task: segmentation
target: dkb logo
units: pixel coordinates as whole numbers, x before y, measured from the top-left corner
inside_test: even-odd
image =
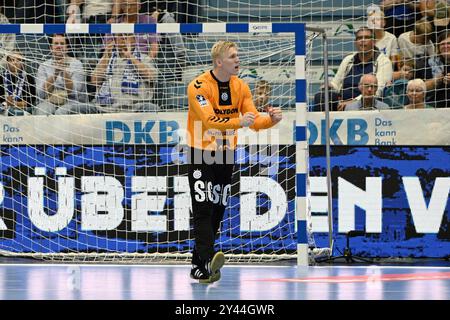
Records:
[[[177,144],[179,141],[179,136],[177,130],[179,129],[179,125],[177,121],[134,121],[130,123],[126,123],[121,121],[106,121],[106,140],[107,144],[124,143],[133,143],[137,144],[141,143],[148,144]]]
[[[330,123],[330,139],[334,145],[341,145],[345,144],[350,145],[365,145],[368,143],[369,139],[367,132],[368,125],[366,120],[358,118],[350,118],[348,119],[336,119]],[[326,124],[325,120],[321,120],[320,124],[320,128],[318,128],[315,123],[308,121],[309,137],[309,144],[312,145],[319,139],[319,129],[320,129],[320,142],[317,144],[326,144]],[[345,120],[347,129],[346,132],[343,124]],[[344,142],[342,138],[342,137],[344,137]]]

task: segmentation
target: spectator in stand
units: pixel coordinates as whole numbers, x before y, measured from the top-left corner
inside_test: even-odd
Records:
[[[269,112],[271,107],[269,103],[269,101],[271,93],[271,87],[267,81],[265,80],[260,80],[256,82],[253,98],[254,96],[254,104],[258,112]]]
[[[400,64],[401,66],[399,71],[400,75],[399,79],[405,79],[409,81],[410,80],[414,78],[415,66],[415,60],[413,59],[404,59],[400,61]]]
[[[383,102],[387,104],[391,109],[396,109],[403,108],[407,99],[406,96],[407,85],[409,80],[413,79],[414,73],[414,59],[408,60],[402,60],[402,65],[400,69],[397,73],[398,77],[393,82],[388,84],[385,88],[383,95]]]
[[[402,54],[402,59],[414,59],[424,57],[429,57],[434,55],[434,46],[431,40],[431,36],[433,31],[433,28],[430,22],[425,19],[421,19],[414,25],[414,29],[405,33],[401,34],[398,40],[400,51]]]
[[[397,38],[403,33],[412,30],[415,22],[418,18],[419,14],[417,14],[418,8],[418,4],[414,1],[402,0],[382,0],[380,4],[380,8],[384,13],[386,20],[385,30],[396,36]]]
[[[153,97],[154,89],[154,82],[157,76],[157,72],[150,57],[144,53],[141,53],[136,45],[136,40],[134,35],[130,34],[115,35],[114,40],[107,43],[102,57],[94,71],[92,77],[92,83],[97,88],[95,102],[98,109],[102,112],[144,112],[157,111],[159,107],[151,102]]]
[[[14,51],[7,54],[5,67],[0,78],[0,103],[2,107],[2,115],[14,116],[27,115],[31,114],[33,103],[34,105],[35,89],[32,77],[25,71],[24,57],[20,52]]]
[[[85,85],[86,81],[82,63],[78,60],[72,57],[68,56],[68,50],[66,38],[63,34],[55,34],[51,39],[51,50],[52,58],[46,61],[39,66],[37,74],[36,89],[40,102],[34,110],[34,114],[39,115],[64,114],[92,113],[96,110],[86,103],[86,98]]]
[[[416,109],[431,108],[433,107],[425,103],[426,91],[426,86],[425,82],[421,79],[413,79],[408,82],[407,89],[407,95],[409,102],[404,107],[404,109]]]
[[[449,28],[450,20],[450,9],[449,5],[446,0],[420,0],[419,6],[422,17],[431,23],[433,30],[431,36],[431,40],[435,45],[438,41],[438,38],[441,33]]]
[[[142,24],[154,24],[158,22],[154,17],[147,14],[140,13],[141,4],[140,0],[128,0],[124,1],[120,4],[121,14],[117,18],[113,18],[112,23],[119,23]],[[151,34],[144,33],[140,34],[136,34],[137,47],[139,48],[140,52],[145,54],[152,58],[156,58],[158,51],[158,39],[156,34]],[[111,41],[113,37],[112,35],[107,35],[105,38],[105,43]]]
[[[438,37],[437,51],[436,55],[426,60],[426,63],[423,67],[424,76],[427,92],[427,100],[429,104],[436,108],[444,108],[449,107],[450,91],[450,30],[446,30]]]
[[[399,51],[397,39],[393,34],[388,32],[384,30],[385,26],[385,18],[384,14],[378,6],[370,6],[368,10],[368,17],[367,26],[373,30],[376,42],[375,43],[376,48],[382,53],[383,53],[392,61],[394,68],[398,65],[399,57]]]
[[[330,83],[331,89],[336,91],[340,95],[341,99],[337,108],[338,111],[343,111],[346,105],[355,99],[360,99],[359,82],[363,74],[374,74],[378,81],[376,95],[381,97],[385,86],[388,82],[392,80],[393,69],[390,59],[376,49],[374,36],[372,30],[366,27],[362,27],[356,32],[355,45],[358,51],[345,57],[341,63],[335,76]]]
[[[364,74],[360,79],[359,85],[359,89],[361,93],[361,100],[356,100],[346,105],[345,111],[366,110],[376,110],[389,109],[389,106],[376,98],[376,94],[378,85],[377,77],[373,74]]]

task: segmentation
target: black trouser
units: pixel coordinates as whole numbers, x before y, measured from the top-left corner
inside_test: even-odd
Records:
[[[210,260],[214,254],[214,242],[219,230],[226,206],[231,193],[231,181],[234,163],[213,163],[211,164],[207,161],[196,162],[190,155],[189,171],[188,171],[192,202],[193,222],[193,230],[195,241],[195,247],[193,253],[192,263],[198,265],[202,262]],[[194,150],[199,151],[196,149],[191,149],[191,155]]]

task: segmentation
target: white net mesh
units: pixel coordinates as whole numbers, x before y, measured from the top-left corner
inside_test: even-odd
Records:
[[[217,38],[238,43],[241,67],[240,77],[249,83],[257,105],[263,113],[268,105],[280,107],[284,110],[286,124],[279,137],[264,136],[257,145],[240,147],[237,151],[230,198],[216,246],[234,261],[262,261],[295,258],[297,239],[294,209],[295,189],[295,151],[291,121],[295,114],[295,43],[293,34],[247,33],[232,34],[210,33],[189,35],[173,34],[159,36],[159,54],[153,57],[139,50],[139,39],[146,41],[155,34],[83,35],[90,40],[97,38],[101,45],[93,46],[75,35],[17,35],[20,50],[8,55],[4,70],[10,70],[13,95],[22,87],[18,100],[28,102],[24,107],[6,105],[3,114],[16,117],[3,117],[2,172],[3,203],[0,228],[0,249],[4,255],[29,256],[56,261],[135,262],[187,261],[193,248],[190,214],[190,200],[184,155],[176,144],[186,128],[187,86],[197,75],[211,69],[210,49]],[[31,77],[22,78],[30,85],[20,85],[22,71]],[[182,41],[182,46],[172,45],[173,38]],[[110,49],[106,48],[109,39],[113,44]]]
[[[440,58],[435,61],[428,61],[437,51],[438,34],[448,28],[448,6],[446,0],[430,1],[415,1],[411,2],[386,0],[380,1],[365,0],[343,1],[330,0],[298,2],[289,0],[220,1],[216,0],[188,1],[141,1],[139,6],[136,1],[105,1],[100,4],[96,1],[69,1],[57,0],[47,1],[3,0],[3,13],[11,23],[63,23],[76,21],[88,23],[122,22],[139,23],[134,13],[153,15],[152,19],[160,23],[173,22],[185,23],[190,22],[302,22],[312,26],[325,28],[329,37],[329,76],[333,78],[345,56],[357,51],[355,40],[355,31],[369,23],[376,23],[379,11],[384,14],[384,28],[376,31],[376,47],[392,61],[392,73],[390,79],[380,79],[378,85],[380,99],[390,108],[401,108],[405,104],[412,108],[416,103],[409,103],[413,97],[406,97],[406,82],[414,78],[430,80],[440,75],[442,69],[445,65]],[[319,43],[314,49],[311,59],[312,65],[312,76],[309,97],[312,110],[323,110],[323,103],[314,104],[314,95],[319,91],[324,74],[321,68],[323,64],[322,48]],[[446,107],[446,91],[442,83],[430,89],[431,84],[427,84],[426,107]],[[351,76],[357,80],[345,85],[354,89],[350,98],[359,95],[358,82],[360,75],[352,70]],[[16,41],[19,48],[31,45],[27,41],[27,36],[20,35]],[[88,67],[95,64],[95,57],[86,62]],[[45,43],[31,42],[36,45],[45,47]],[[89,37],[86,42],[93,42],[94,37]],[[337,92],[336,99],[344,99]],[[156,9],[161,10],[161,14],[155,14]],[[70,6],[77,3],[78,7]],[[85,56],[87,51],[80,53]],[[332,107],[337,108],[337,102]]]
[[[175,22],[303,22],[309,26],[326,28],[328,37],[328,75],[332,81],[338,79],[339,66],[350,66],[345,58],[361,50],[359,41],[365,41],[365,35],[357,39],[356,31],[369,23],[376,39],[377,51],[386,56],[383,62],[377,65],[381,70],[377,76],[377,97],[390,108],[432,108],[447,107],[447,96],[446,81],[442,77],[446,72],[446,35],[439,39],[438,35],[449,27],[447,1],[376,1],[356,0],[349,2],[331,0],[302,2],[286,0],[222,1],[198,1],[142,1],[138,9],[141,14],[148,14],[160,24]],[[185,111],[187,106],[185,93],[186,85],[193,77],[209,68],[209,48],[219,35],[149,35],[141,41],[147,49],[147,54],[152,58],[151,65],[158,73],[150,86],[153,96],[140,99],[151,104],[150,109],[161,113]],[[294,95],[293,42],[291,36],[283,35],[238,34],[219,37],[239,42],[242,64],[241,77],[247,80],[254,91],[258,80],[267,80],[271,87],[270,104],[283,107],[287,111],[294,106]],[[69,1],[12,1],[4,0],[2,8],[4,14],[10,23],[65,23],[78,18],[80,22],[91,23],[121,22],[140,23],[133,13],[135,2],[121,0],[122,6],[109,1],[94,9],[97,1],[82,1],[78,11],[70,7]],[[78,145],[102,143],[98,137],[105,133],[104,139],[110,142],[131,143],[156,140],[152,135],[128,136],[124,131],[135,123],[120,124],[121,119],[111,118],[108,137],[106,128],[87,124],[83,127],[70,126],[73,120],[66,122],[59,135],[48,125],[28,134],[36,145],[57,143],[64,145],[71,141],[67,136],[74,135],[81,139]],[[96,97],[98,88],[91,81],[105,46],[105,40],[101,36],[72,34],[67,39],[71,55],[80,61],[86,78],[85,87],[86,93],[85,102],[92,102]],[[35,76],[40,66],[51,57],[51,49],[47,37],[42,35],[22,34],[1,38],[1,54],[11,50],[11,44],[22,52],[28,73]],[[324,110],[321,88],[325,75],[323,69],[324,59],[322,41],[317,39],[309,42],[310,48],[307,59],[308,89],[308,101],[311,112]],[[344,78],[332,82],[335,94],[332,98],[331,110],[337,110],[339,102],[348,98],[343,96],[341,89],[346,89],[351,99],[361,94],[358,85],[362,74],[375,72],[373,68],[361,71],[343,68]],[[251,233],[244,244],[237,244],[236,252],[245,251],[261,238]],[[28,105],[33,110],[37,110],[39,93],[31,90],[29,95],[36,99]],[[21,143],[19,137],[10,133],[4,137],[4,143]],[[234,229],[236,217],[231,215],[223,224],[229,226],[226,232]],[[264,240],[260,245],[268,250],[283,253],[285,249],[269,248],[273,244]],[[425,80],[426,84],[416,80],[409,96],[406,83],[413,78]],[[384,12],[384,30],[377,24],[381,17],[380,12]],[[267,170],[257,163],[255,171],[267,174]],[[246,169],[252,165],[244,163],[239,170],[245,175]],[[288,217],[284,223],[291,229],[295,229]],[[256,201],[265,204],[270,203],[258,195]],[[29,149],[17,151],[21,154],[29,154]],[[153,51],[152,46],[155,41],[158,45],[157,51]],[[282,185],[288,194],[291,185]],[[283,247],[290,251],[291,241]],[[282,149],[276,152],[282,154],[286,151]],[[171,130],[170,122],[165,129]],[[75,112],[80,113],[81,106]],[[286,239],[282,235],[277,239]],[[155,9],[161,10],[157,15]]]

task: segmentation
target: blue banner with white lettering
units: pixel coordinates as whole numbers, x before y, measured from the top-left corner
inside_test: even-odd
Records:
[[[183,155],[173,146],[116,144],[87,146],[55,145],[1,146],[1,172],[0,249],[15,252],[189,252],[193,245],[191,229],[189,187],[187,181],[187,169]],[[368,147],[334,146],[332,150],[333,210],[336,254],[344,250],[347,232],[355,230],[365,233],[350,240],[353,254],[370,257],[448,257],[450,250],[450,219],[449,212],[450,168],[450,147]],[[268,152],[264,145],[255,150],[248,147],[239,149],[236,154],[236,166],[229,200],[218,244],[222,250],[229,252],[261,252],[295,253],[297,243],[294,208],[295,190],[295,146],[280,146],[278,153]],[[315,241],[318,246],[328,246],[326,207],[325,154],[323,146],[310,146],[310,172],[312,223]]]
[[[346,245],[346,234],[350,231],[362,231],[366,234],[349,239],[353,254],[370,257],[447,257],[450,253],[450,226],[449,203],[450,179],[450,147],[362,147],[340,146],[332,147],[331,158],[333,194],[333,211],[336,248],[342,253]],[[310,151],[310,170],[311,180],[318,176],[326,177],[325,148],[320,146],[311,146]],[[321,227],[316,224],[316,229],[325,229],[327,222],[313,205],[312,210],[313,219],[321,219]],[[318,246],[328,246],[328,234],[316,233],[315,238]],[[325,181],[321,180],[311,196],[326,201],[319,197],[325,194],[317,191],[325,189]]]

